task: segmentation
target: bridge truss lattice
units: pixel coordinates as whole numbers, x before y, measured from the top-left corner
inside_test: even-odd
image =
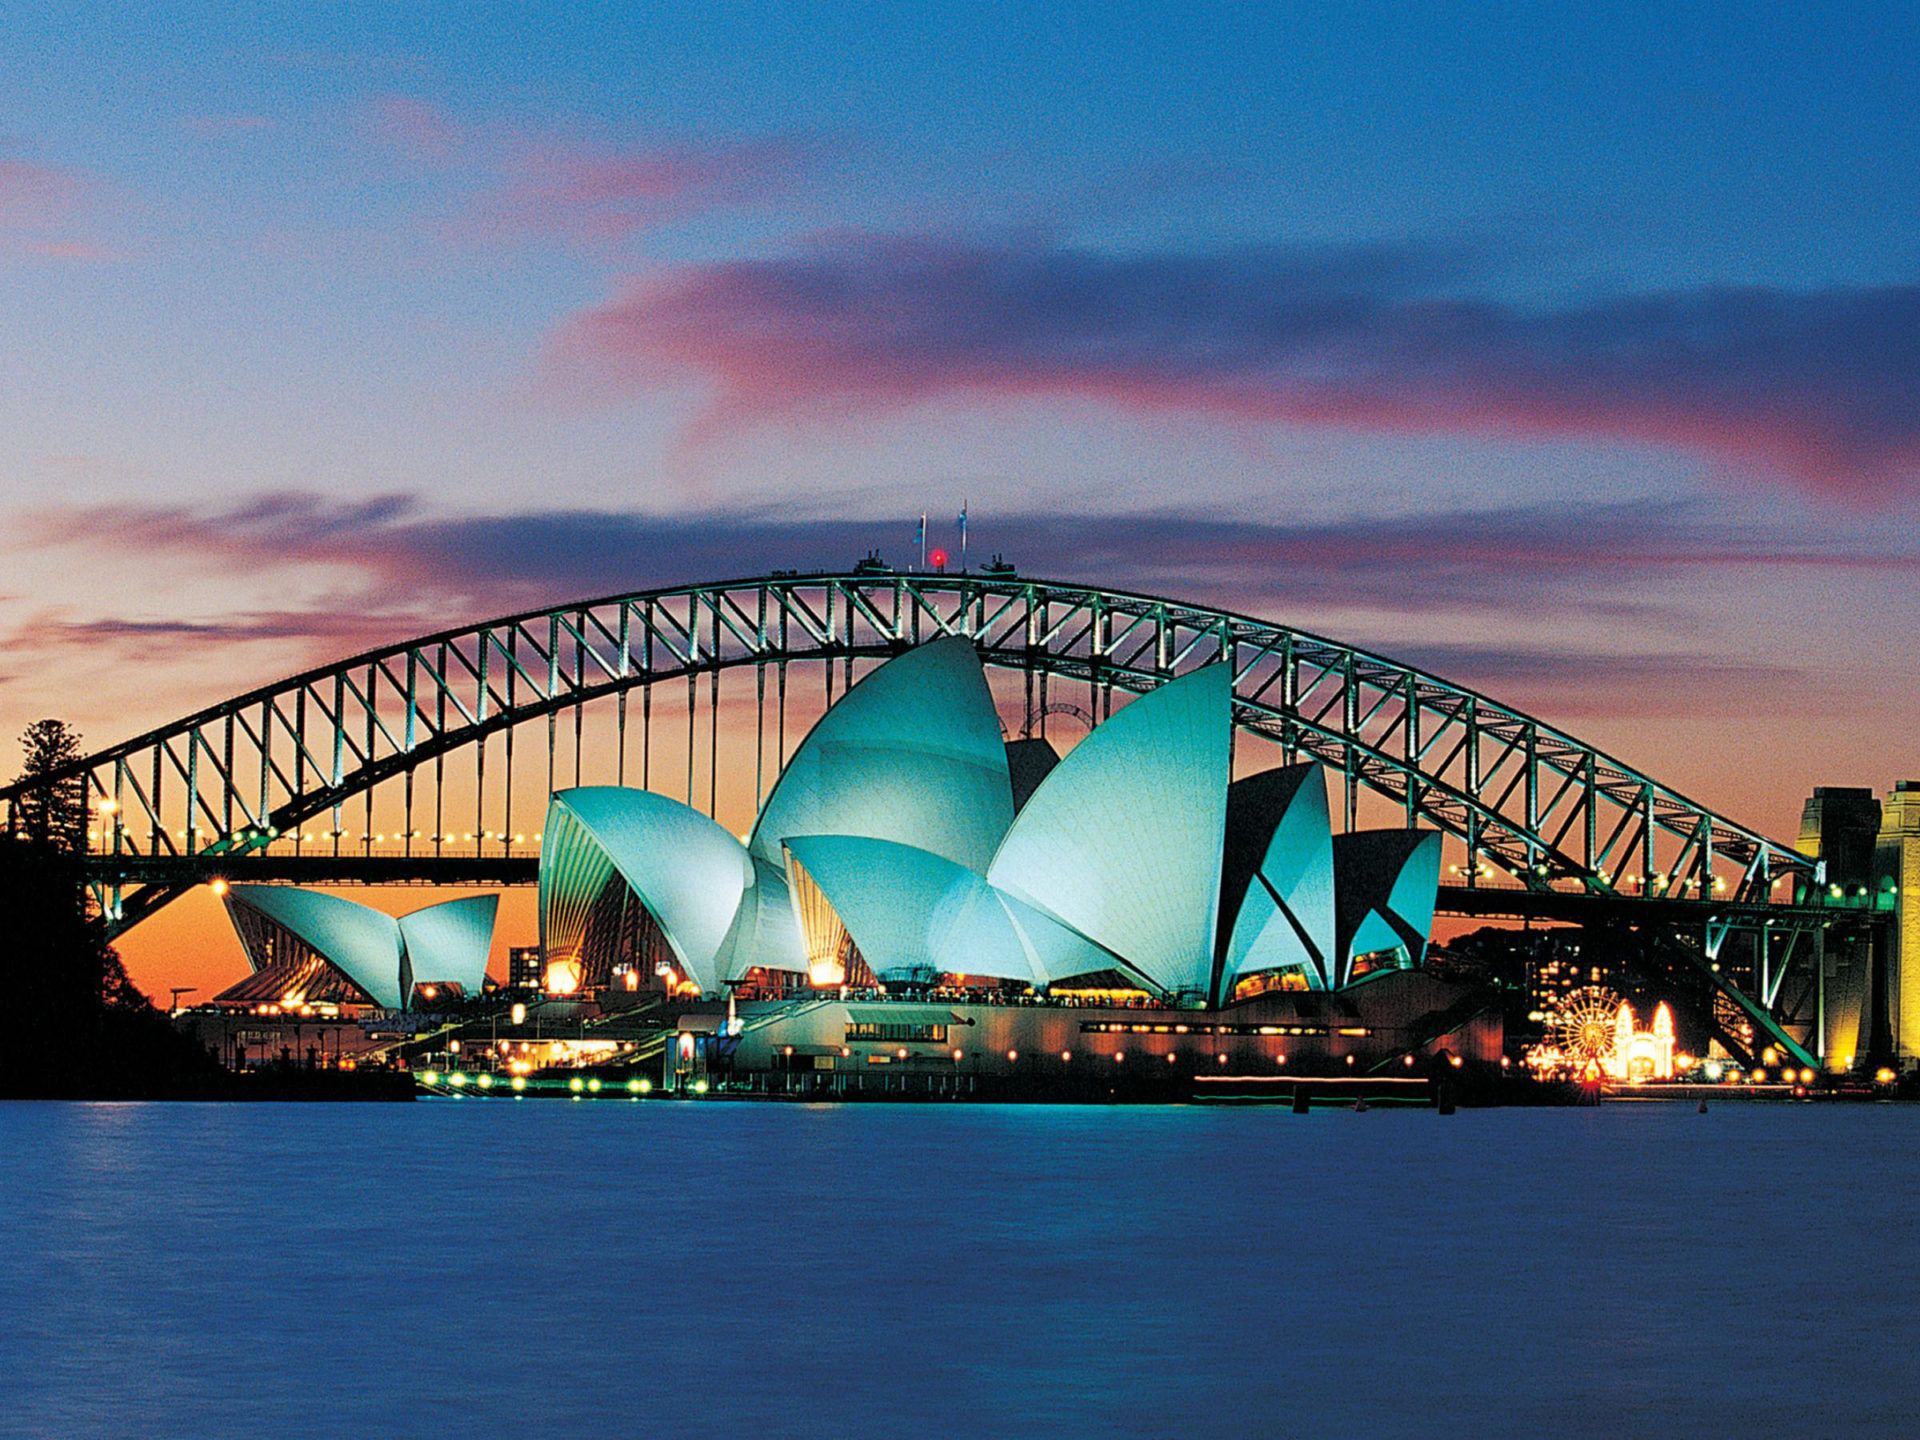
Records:
[[[1620,913],[1698,913],[1703,974],[1769,1037],[1779,1038],[1812,989],[1793,958],[1814,891],[1812,862],[1562,731],[1480,693],[1375,653],[1253,617],[1143,594],[1006,575],[791,574],[655,589],[528,612],[412,639],[253,690],[85,758],[41,786],[82,777],[96,814],[87,870],[108,925],[123,930],[212,875],[240,875],[253,857],[371,858],[376,842],[397,861],[528,854],[525,793],[515,829],[516,753],[523,782],[530,759],[546,790],[579,780],[591,753],[585,717],[610,710],[611,781],[656,787],[656,698],[686,692],[685,752],[673,759],[688,802],[718,808],[723,672],[750,672],[754,688],[753,800],[759,801],[789,754],[788,708],[806,678],[810,700],[828,706],[870,665],[937,635],[966,635],[989,666],[1022,683],[1029,722],[1078,700],[1098,723],[1123,698],[1205,663],[1232,666],[1236,733],[1272,742],[1282,763],[1311,758],[1328,767],[1346,826],[1387,805],[1403,824],[1432,826],[1449,838],[1458,890],[1505,889],[1561,904],[1580,896]],[[1712,960],[1733,929],[1773,922],[1741,987]],[[0,825],[13,826],[26,786],[0,787]],[[706,756],[696,717],[706,689]]]

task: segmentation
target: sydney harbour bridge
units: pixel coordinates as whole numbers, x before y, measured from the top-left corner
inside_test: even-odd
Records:
[[[80,760],[32,786],[84,783],[91,813],[86,869],[93,895],[111,931],[124,932],[198,885],[237,880],[315,884],[529,884],[535,879],[546,795],[569,784],[606,782],[660,789],[714,812],[758,806],[810,720],[876,663],[939,635],[971,639],[1022,733],[1100,722],[1123,697],[1210,662],[1232,666],[1236,744],[1249,764],[1320,761],[1344,826],[1403,822],[1444,834],[1442,914],[1579,924],[1608,932],[1646,978],[1678,997],[1737,1055],[1777,1046],[1800,1064],[1818,1064],[1824,949],[1860,921],[1831,895],[1814,862],[1545,722],[1418,668],[1266,620],[1150,595],[1022,577],[1002,564],[959,575],[896,572],[870,559],[847,573],[793,574],[653,589],[556,606],[408,639],[244,693]],[[0,788],[0,831],[14,827],[26,785]]]

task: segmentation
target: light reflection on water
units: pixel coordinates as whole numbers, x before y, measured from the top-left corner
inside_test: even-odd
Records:
[[[1920,1235],[1905,1214],[1920,1191],[1920,1108],[1636,1106],[1588,1110],[1290,1115],[1282,1110],[467,1102],[390,1106],[0,1106],[0,1435],[490,1435],[687,1433],[783,1435],[1540,1435],[1893,1433],[1912,1428],[1920,1400],[1905,1327],[1920,1269]]]

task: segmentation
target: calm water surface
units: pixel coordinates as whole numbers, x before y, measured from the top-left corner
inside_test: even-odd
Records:
[[[1920,1107],[1619,1106],[1590,1110],[1295,1115],[1269,1110],[506,1103],[395,1106],[0,1106],[0,1434],[47,1436],[654,1435],[849,1436],[1899,1435],[1920,1426],[1914,1299],[1920,1280]]]

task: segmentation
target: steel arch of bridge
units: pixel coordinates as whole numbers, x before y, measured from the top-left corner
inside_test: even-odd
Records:
[[[768,669],[775,668],[783,697],[788,664],[826,661],[829,704],[836,661],[851,684],[856,659],[876,660],[937,635],[967,635],[989,665],[1026,672],[1030,712],[1046,709],[1048,679],[1084,682],[1095,716],[1110,712],[1113,691],[1137,693],[1196,666],[1221,660],[1233,666],[1235,726],[1278,743],[1286,759],[1315,758],[1336,773],[1349,826],[1363,791],[1388,798],[1410,824],[1432,824],[1465,846],[1465,877],[1618,899],[1694,897],[1750,907],[1776,900],[1775,885],[1811,882],[1812,862],[1558,729],[1472,690],[1359,648],[1252,617],[1138,593],[1003,575],[934,575],[887,572],[771,576],[630,593],[509,616],[380,648],[249,692],[90,756],[40,784],[81,776],[101,813],[99,850],[88,859],[103,910],[117,929],[136,923],[186,887],[157,882],[124,889],[159,858],[217,864],[273,848],[315,816],[332,814],[335,852],[344,804],[392,779],[404,783],[411,816],[414,772],[464,747],[480,745],[479,807],[485,807],[485,740],[513,727],[546,716],[551,774],[555,717],[611,696],[618,701],[623,781],[627,696],[710,675],[716,707],[720,671],[753,666],[763,715]],[[1758,1003],[1738,997],[1751,1014],[1775,1004],[1780,980],[1766,976]],[[0,788],[10,829],[25,785]]]

